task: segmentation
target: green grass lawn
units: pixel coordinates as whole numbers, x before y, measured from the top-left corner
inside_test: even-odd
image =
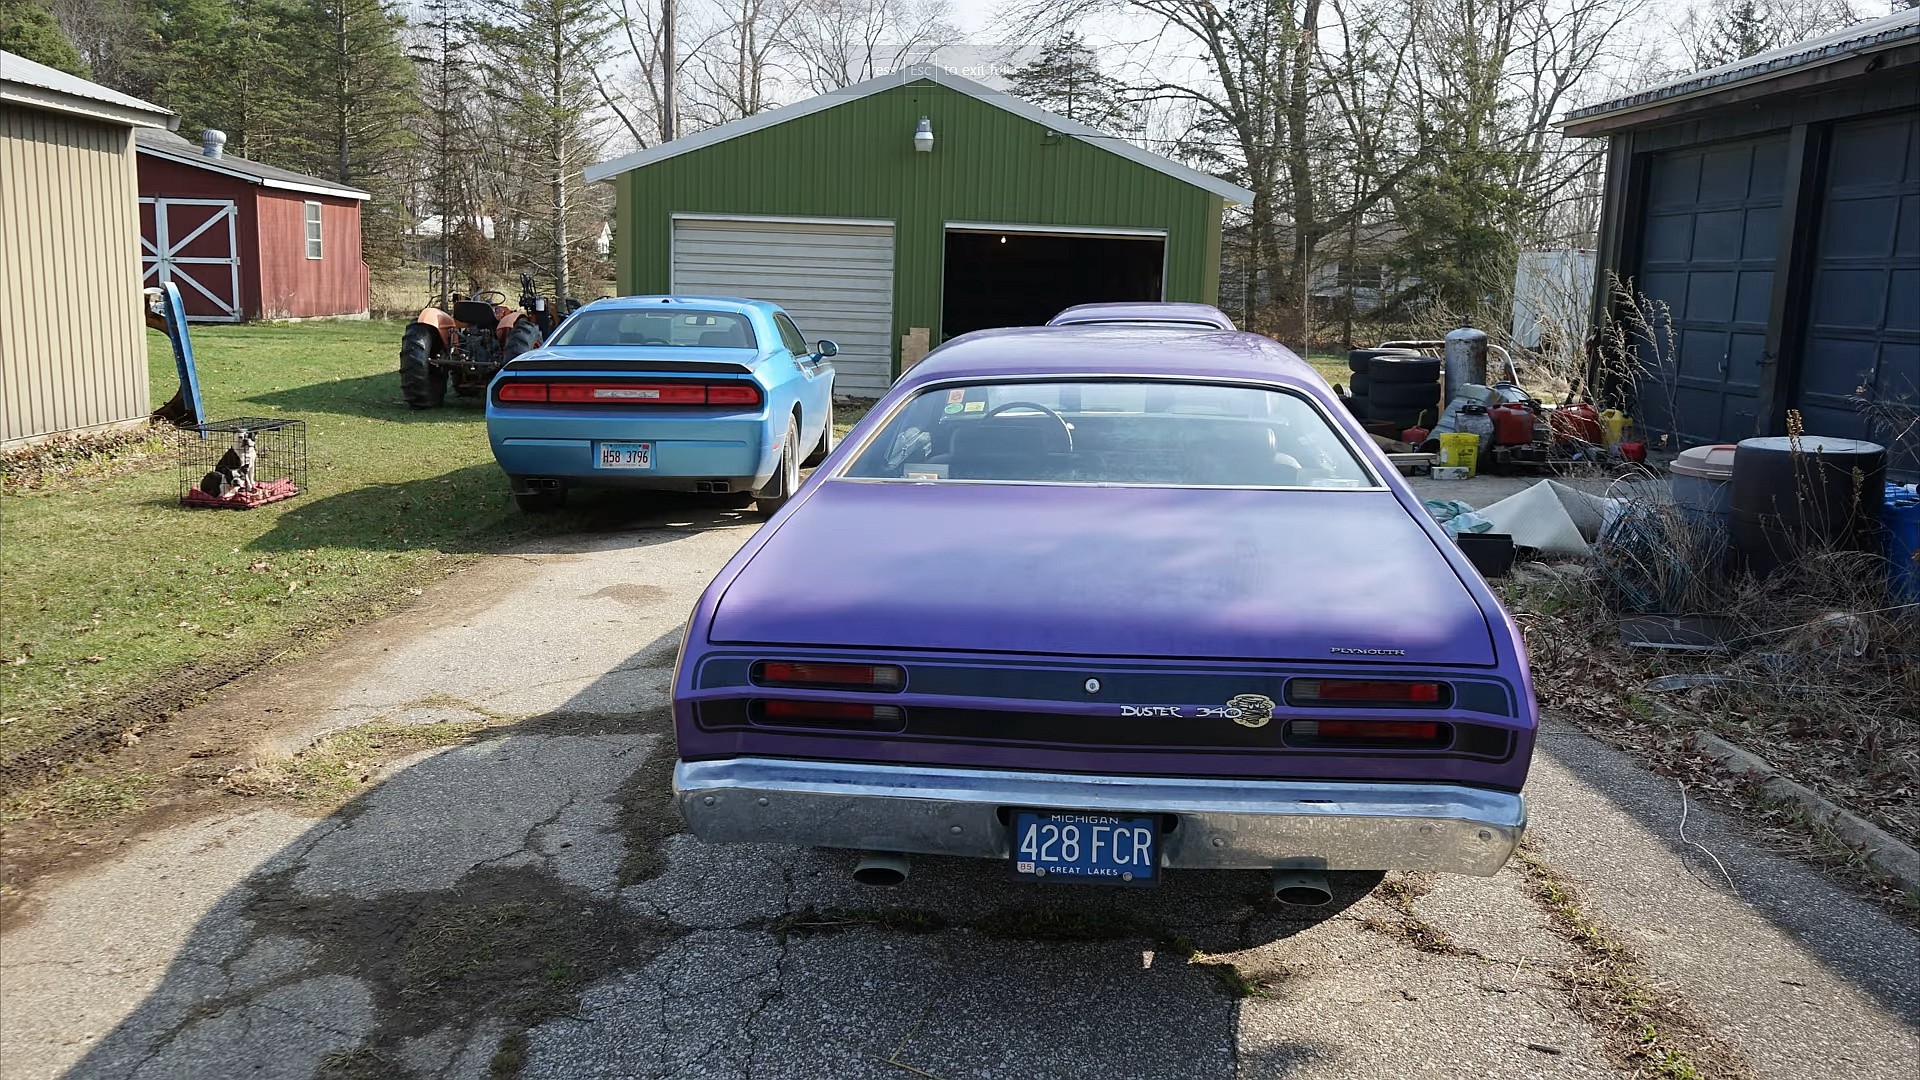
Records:
[[[399,323],[318,322],[300,324],[198,327],[193,333],[206,410],[212,418],[286,415],[307,421],[309,491],[294,499],[247,512],[180,508],[171,457],[160,455],[101,476],[55,482],[45,491],[7,495],[0,503],[5,542],[0,544],[0,619],[1,765],[139,697],[161,694],[186,665],[241,667],[441,576],[465,556],[580,524],[575,514],[524,520],[514,508],[488,446],[481,409],[474,401],[453,398],[445,409],[413,413],[401,401],[395,374]],[[164,337],[148,334],[155,404],[173,394],[178,382]]]

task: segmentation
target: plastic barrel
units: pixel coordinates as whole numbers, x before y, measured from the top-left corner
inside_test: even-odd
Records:
[[[1765,575],[1805,551],[1826,548],[1879,552],[1882,546],[1879,525],[1885,481],[1886,450],[1880,445],[1864,441],[1808,435],[1795,441],[1783,436],[1748,439],[1738,443],[1733,468],[1730,532],[1734,550],[1754,573]]]
[[[1728,533],[1732,494],[1731,486],[1736,448],[1732,443],[1690,448],[1682,452],[1670,467],[1669,484],[1672,500],[1679,515],[1690,527],[1701,531],[1701,541],[1716,548],[1724,544]]]
[[[1890,578],[1890,596],[1895,603],[1920,603],[1920,495],[1888,483],[1882,513],[1882,523],[1885,535],[1885,553],[1891,565]]]

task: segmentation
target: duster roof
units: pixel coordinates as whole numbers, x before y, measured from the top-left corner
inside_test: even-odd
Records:
[[[1093,324],[987,330],[964,335],[941,346],[902,377],[902,385],[911,386],[962,377],[1081,375],[1155,376],[1182,375],[1283,383],[1297,387],[1325,389],[1319,374],[1288,348],[1260,335],[1237,331],[1197,331],[1190,327],[1105,326]]]

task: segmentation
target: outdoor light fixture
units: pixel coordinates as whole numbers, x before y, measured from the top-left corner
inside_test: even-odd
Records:
[[[923,115],[919,120],[913,137],[914,149],[919,152],[931,152],[934,144],[934,135],[929,117]]]

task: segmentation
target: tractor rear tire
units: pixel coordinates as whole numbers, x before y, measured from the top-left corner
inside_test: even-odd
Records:
[[[413,322],[403,332],[399,358],[399,374],[402,393],[410,407],[417,410],[434,408],[443,404],[448,380],[448,371],[433,364],[433,359],[439,351],[441,342],[438,331],[425,323]]]
[[[501,353],[503,363],[511,361],[520,355],[539,347],[541,343],[541,333],[538,326],[530,321],[517,321],[504,340]]]

